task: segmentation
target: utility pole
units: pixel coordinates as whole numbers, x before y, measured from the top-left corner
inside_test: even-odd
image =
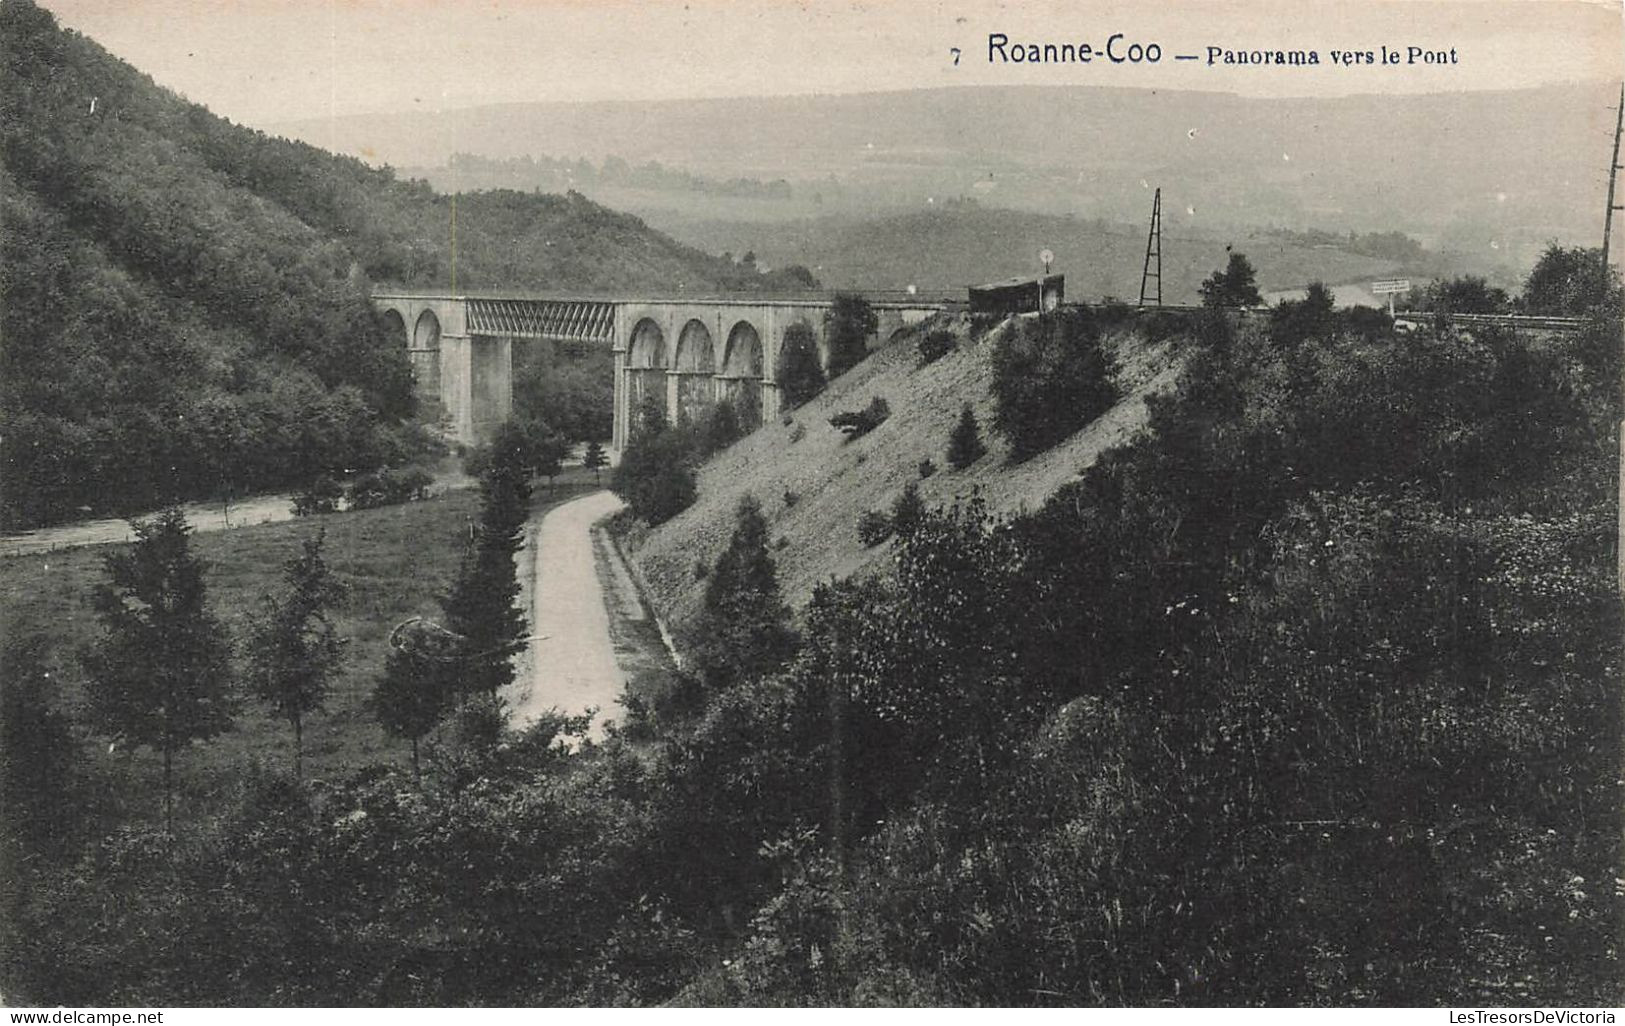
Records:
[[[1617,174],[1621,170],[1620,157],[1621,132],[1625,125],[1625,85],[1622,85],[1616,115],[1616,128],[1610,165],[1600,270],[1603,288],[1607,291],[1610,281],[1609,258],[1612,222],[1615,212],[1623,208],[1615,203]],[[1619,507],[1617,527],[1616,564],[1617,585],[1621,598],[1625,600],[1625,420],[1619,424],[1619,474],[1617,481],[1619,496]],[[1625,334],[1622,334],[1621,345],[1625,348]]]
[[[1603,294],[1607,295],[1612,283],[1609,265],[1609,253],[1612,222],[1615,212],[1622,208],[1615,204],[1617,173],[1621,170],[1620,157],[1621,132],[1625,125],[1625,84],[1622,84],[1616,114],[1616,129],[1610,166],[1600,271]],[[1618,593],[1625,601],[1625,419],[1618,426],[1619,462],[1616,480],[1618,500],[1616,547],[1616,569]],[[1625,349],[1625,326],[1616,324],[1616,328],[1621,330],[1621,346]],[[1625,880],[1625,862],[1615,868]],[[1625,381],[1616,382],[1616,387],[1625,387]],[[1620,825],[1625,828],[1625,820]]]
[[[1620,157],[1621,129],[1625,127],[1625,86],[1622,86],[1619,105],[1616,109],[1616,130],[1610,166],[1609,181],[1606,204],[1602,252],[1602,268],[1604,281],[1607,280],[1612,222],[1614,213],[1625,208],[1615,203],[1617,172],[1621,170]]]
[[[1159,186],[1155,192],[1140,290],[1139,306],[1146,306],[1148,280],[1154,278],[1156,282],[1155,297],[1155,305],[1160,307],[1162,303],[1161,268],[1161,207]],[[1151,269],[1154,260],[1157,270]]]

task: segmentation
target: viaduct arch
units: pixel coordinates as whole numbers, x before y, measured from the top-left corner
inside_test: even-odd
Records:
[[[512,346],[536,339],[605,345],[614,353],[613,447],[623,449],[642,408],[653,403],[669,421],[699,419],[719,400],[732,401],[748,429],[780,415],[780,401],[774,372],[785,331],[799,322],[810,329],[827,364],[822,316],[831,304],[830,298],[600,298],[544,296],[488,296],[379,292],[372,299],[409,354],[421,403],[436,413],[450,437],[463,444],[483,443],[512,412]],[[949,305],[943,300],[876,296],[870,300],[880,320],[870,348]]]

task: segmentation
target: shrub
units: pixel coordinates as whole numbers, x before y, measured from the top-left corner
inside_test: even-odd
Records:
[[[941,358],[954,349],[957,341],[955,336],[950,330],[938,329],[923,336],[918,343],[921,365],[927,365]]]
[[[829,423],[844,432],[848,441],[862,437],[884,422],[889,416],[889,405],[882,397],[873,397],[867,407],[860,411],[848,411],[839,413],[829,419]]]
[[[696,485],[691,465],[695,449],[689,432],[672,428],[639,431],[634,434],[612,476],[611,489],[624,499],[634,516],[653,526],[662,523],[686,509],[694,501]]]
[[[1275,345],[1286,348],[1291,348],[1301,344],[1307,338],[1324,336],[1334,320],[1335,302],[1332,291],[1321,282],[1313,282],[1308,287],[1303,300],[1288,300],[1280,303],[1269,312],[1269,334]]]
[[[726,448],[743,437],[744,433],[739,415],[732,403],[723,399],[712,407],[698,427],[698,453],[703,458]]]
[[[860,515],[857,522],[857,531],[860,542],[867,547],[879,545],[891,536],[893,530],[891,520],[884,512],[869,510]]]
[[[388,469],[361,475],[352,482],[346,492],[348,508],[355,510],[376,508],[425,498],[433,477],[421,468],[414,468]]]
[[[794,507],[799,500],[799,494],[787,488],[783,494],[783,501],[786,509]]]
[[[934,475],[938,469],[934,461],[929,458],[926,458],[919,461],[918,466],[919,477],[923,480],[928,478]]]
[[[912,535],[925,516],[925,507],[915,483],[909,482],[895,501],[891,513],[891,530],[900,538],[906,539]]]
[[[342,487],[330,475],[322,474],[316,477],[305,490],[297,494],[293,500],[292,509],[294,515],[299,517],[336,512],[343,493]]]
[[[956,471],[965,469],[974,463],[986,453],[986,448],[981,438],[979,424],[969,403],[963,405],[961,416],[950,436],[947,458],[951,467]]]
[[[1113,381],[1113,364],[1101,343],[1097,323],[1087,310],[1077,309],[1024,321],[997,341],[993,356],[995,413],[993,426],[1011,442],[1013,456],[1019,460],[1035,455],[1084,427],[1116,402],[1119,393]]]
[[[345,490],[345,499],[348,510],[358,510],[376,508],[387,504],[384,498],[379,472],[369,472],[360,475],[353,480]]]

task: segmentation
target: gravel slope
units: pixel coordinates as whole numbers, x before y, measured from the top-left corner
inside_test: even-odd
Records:
[[[992,511],[1006,514],[1036,508],[1107,449],[1130,439],[1146,422],[1145,396],[1171,387],[1179,371],[1175,339],[1151,345],[1132,333],[1109,337],[1120,363],[1119,382],[1126,396],[1116,407],[1062,443],[1023,464],[1010,465],[1005,441],[991,431],[991,341],[967,341],[968,326],[963,317],[946,317],[927,323],[871,356],[794,414],[794,425],[770,424],[711,459],[699,472],[699,499],[689,510],[651,532],[635,532],[628,545],[648,587],[648,597],[667,622],[678,628],[695,614],[704,588],[695,571],[699,560],[713,565],[733,529],[733,509],[745,493],[757,497],[770,523],[781,589],[794,610],[805,605],[818,582],[869,571],[891,560],[892,543],[866,549],[857,539],[856,520],[865,509],[887,509],[908,482],[917,482],[926,506],[943,506],[978,489]],[[946,458],[948,437],[966,399],[972,403],[989,451],[977,464],[960,472],[950,471]],[[892,416],[866,437],[850,442],[826,422],[835,412],[863,408],[875,394],[887,399]],[[959,348],[930,366],[917,367],[916,334],[944,324],[961,336]],[[937,473],[921,481],[918,466],[925,457],[937,463]],[[786,504],[786,491],[797,497],[791,506]]]

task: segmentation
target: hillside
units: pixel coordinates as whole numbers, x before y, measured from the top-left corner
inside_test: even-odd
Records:
[[[0,211],[6,227],[0,259],[0,405],[7,427],[0,449],[6,484],[0,520],[7,528],[45,523],[87,511],[124,513],[178,498],[281,487],[321,471],[363,468],[405,457],[416,443],[402,426],[412,411],[410,375],[400,340],[389,335],[367,302],[372,282],[447,289],[452,271],[453,200],[362,163],[231,124],[169,92],[26,0],[0,3]],[[455,262],[458,287],[749,289],[781,281],[682,245],[582,197],[491,192],[457,200]]]
[[[1108,344],[1119,360],[1119,383],[1125,397],[1115,408],[1063,443],[1023,463],[1011,465],[1007,443],[989,429],[993,413],[990,396],[992,335],[974,336],[965,317],[933,319],[873,355],[795,412],[792,425],[769,424],[716,456],[699,473],[697,502],[685,512],[634,541],[632,552],[656,606],[671,625],[681,626],[696,613],[702,592],[695,569],[698,561],[713,563],[734,529],[734,508],[746,493],[760,500],[774,541],[773,553],[785,599],[797,610],[806,604],[819,582],[856,575],[891,563],[894,541],[867,549],[858,539],[855,523],[864,510],[887,510],[905,485],[915,481],[928,508],[978,493],[994,514],[1036,510],[1059,488],[1075,479],[1102,452],[1136,435],[1146,422],[1145,396],[1169,388],[1177,376],[1178,352],[1175,340],[1151,344],[1130,330],[1109,336]],[[966,399],[971,400],[990,452],[963,472],[952,472],[945,457],[949,434]],[[864,407],[874,395],[884,397],[892,410],[888,420],[866,436],[850,442],[827,421],[836,412]],[[961,340],[956,351],[924,367],[918,367],[917,337],[946,323]],[[939,467],[936,473],[921,481],[918,467],[928,457]],[[787,508],[785,492],[798,496]]]

